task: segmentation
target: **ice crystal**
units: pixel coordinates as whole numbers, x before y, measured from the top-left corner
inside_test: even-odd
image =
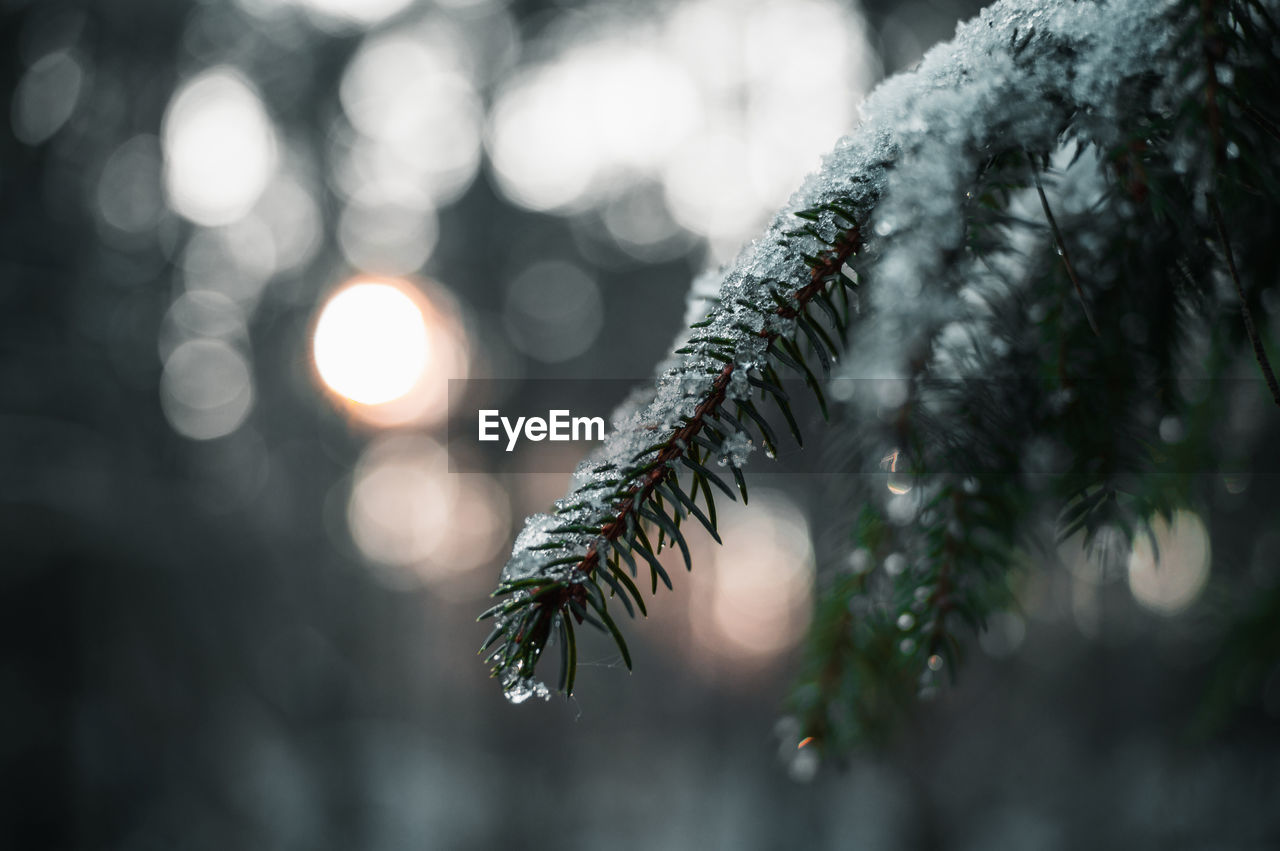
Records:
[[[721,447],[721,453],[716,462],[722,467],[730,465],[741,467],[746,463],[748,457],[755,447],[747,432],[737,432],[727,437]]]
[[[533,697],[549,701],[550,691],[544,683],[530,677],[520,676],[514,672],[510,672],[509,676],[504,680],[503,691],[505,697],[511,704],[520,704]]]

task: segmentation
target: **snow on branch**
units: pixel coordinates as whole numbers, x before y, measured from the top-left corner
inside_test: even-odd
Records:
[[[1178,5],[1167,0],[1001,0],[958,28],[954,41],[931,50],[917,70],[885,81],[863,104],[863,124],[836,147],[764,233],[723,272],[709,312],[680,335],[678,348],[661,364],[655,384],[615,412],[610,437],[574,474],[570,494],[547,513],[529,518],[502,573],[495,606],[483,615],[496,621],[483,649],[509,700],[549,695],[534,670],[553,636],[561,654],[559,689],[571,694],[576,666],[575,627],[587,623],[612,636],[629,667],[630,654],[612,613],[646,608],[637,582],[647,571],[652,589],[670,582],[657,555],[665,543],[688,554],[680,524],[692,517],[716,536],[715,497],[748,499],[742,469],[757,437],[768,449],[777,440],[761,406],[768,399],[795,429],[778,370],[793,370],[824,403],[820,376],[842,355],[846,375],[909,376],[926,332],[960,311],[960,295],[944,271],[964,248],[966,203],[983,163],[1010,151],[1053,151],[1069,125],[1076,137],[1106,150],[1122,143],[1135,101],[1147,108],[1166,108],[1182,94],[1174,91]],[[860,293],[852,268],[874,268],[874,293]],[[849,327],[870,308],[872,319]],[[705,299],[705,279],[694,293]]]

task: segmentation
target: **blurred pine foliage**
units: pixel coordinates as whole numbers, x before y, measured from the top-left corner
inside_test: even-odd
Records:
[[[716,499],[749,499],[742,465],[755,444],[772,451],[785,430],[802,440],[784,374],[816,396],[829,421],[830,514],[847,543],[830,554],[789,708],[797,753],[838,755],[883,735],[958,670],[968,639],[1015,601],[1022,576],[1052,558],[1056,538],[1097,542],[1100,532],[1153,538],[1149,520],[1201,502],[1224,470],[1266,475],[1275,414],[1256,403],[1280,398],[1267,351],[1280,269],[1273,210],[1280,187],[1280,42],[1276,3],[1265,0],[1006,2],[989,9],[910,73],[887,82],[868,102],[864,126],[841,144],[766,235],[725,271],[706,317],[687,328],[655,385],[617,414],[615,436],[576,474],[573,492],[550,513],[530,519],[486,615],[496,623],[482,650],[513,701],[548,693],[534,675],[546,647],[558,646],[560,691],[573,693],[578,627],[587,624],[611,636],[629,667],[630,654],[614,615],[644,613],[646,592],[671,583],[657,554],[673,547],[689,562],[685,532],[691,519],[718,540]],[[1279,620],[1274,593],[1250,611],[1221,607],[1229,670],[1251,671],[1276,652]],[[1255,415],[1245,429],[1228,413],[1252,404]],[[1205,718],[1210,724],[1230,701],[1210,697]]]

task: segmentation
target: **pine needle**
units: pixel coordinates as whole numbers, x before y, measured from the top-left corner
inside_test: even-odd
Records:
[[[1047,199],[1037,172],[1033,167],[1032,172],[1038,195],[1056,244],[1058,253],[1061,258],[1066,271],[1073,286],[1086,319],[1095,337],[1101,337],[1099,329],[1089,309],[1083,290],[1071,261],[1067,247]]]
[[[1244,325],[1254,351],[1255,356],[1276,406],[1280,406],[1280,387],[1253,320],[1238,273],[1233,254],[1227,235],[1222,215],[1214,194],[1206,193],[1208,204],[1223,250],[1228,270],[1239,299]]]

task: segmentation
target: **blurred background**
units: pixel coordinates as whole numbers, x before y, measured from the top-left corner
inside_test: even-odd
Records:
[[[1218,636],[1197,613],[1243,594],[1276,594],[1275,484],[1238,476],[1218,481],[1212,518],[1186,512],[1160,534],[1184,557],[1157,574],[1141,549],[1090,562],[1066,546],[1055,569],[1032,576],[1021,613],[995,623],[956,687],[925,708],[894,745],[837,768],[779,758],[777,721],[829,524],[811,477],[759,474],[749,515],[724,508],[725,548],[696,540],[696,563],[629,633],[637,671],[629,677],[606,641],[587,649],[576,700],[508,706],[474,653],[487,630],[476,622],[523,517],[562,495],[579,449],[568,443],[562,473],[531,472],[447,445],[447,379],[492,378],[521,405],[544,378],[644,379],[679,329],[690,277],[734,256],[857,118],[857,103],[881,76],[908,67],[979,7],[975,1],[709,0],[610,2],[449,0],[0,0],[0,536],[0,738],[2,847],[147,849],[870,848],[1267,847],[1280,840],[1280,667],[1254,668],[1220,688],[1230,722],[1197,725]]]

